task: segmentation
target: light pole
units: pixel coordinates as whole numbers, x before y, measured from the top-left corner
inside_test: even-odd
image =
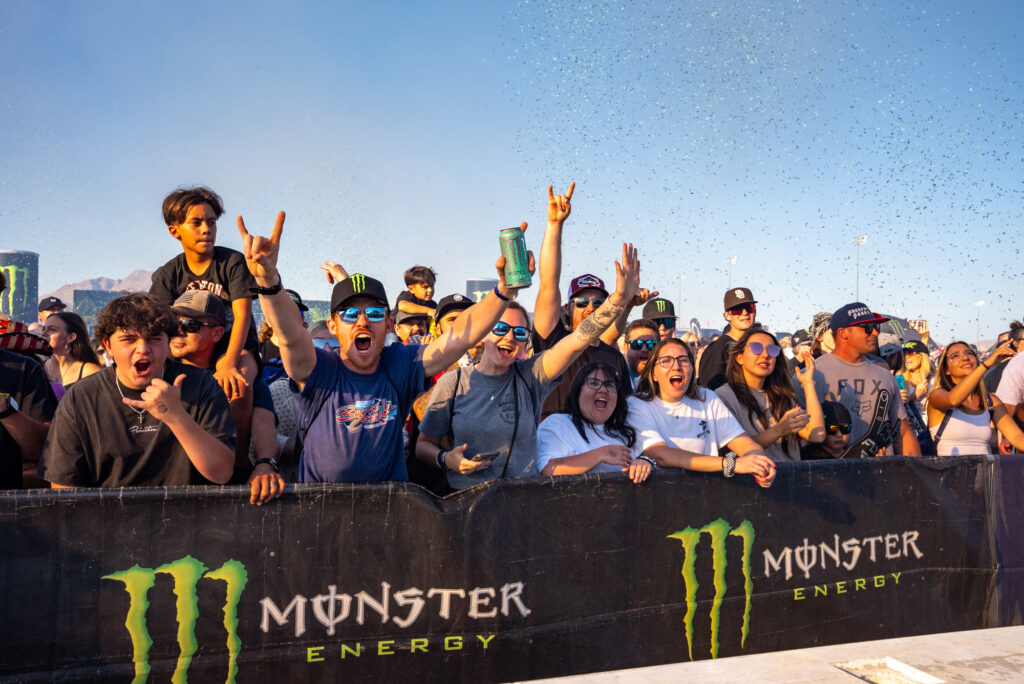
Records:
[[[680,272],[675,276],[679,281],[679,298],[677,301],[677,305],[681,311],[682,309],[683,285],[683,280],[685,277],[685,272]],[[680,314],[677,310],[677,316]]]
[[[867,237],[866,235],[854,237],[852,242],[856,247],[856,288],[855,301],[860,301],[859,292],[859,248],[866,243]]]
[[[976,314],[976,347],[980,355],[981,350],[980,345],[980,310],[984,303],[983,299],[972,303],[973,306],[977,307]]]
[[[726,257],[725,262],[729,265],[728,272],[728,281],[727,289],[731,289],[731,277],[732,267],[737,261],[737,256]]]

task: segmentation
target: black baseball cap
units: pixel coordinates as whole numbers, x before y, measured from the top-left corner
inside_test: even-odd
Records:
[[[801,344],[814,342],[808,329],[799,329],[791,337],[791,347],[795,348],[797,346]]]
[[[757,304],[750,289],[746,288],[733,288],[726,292],[724,298],[724,311],[728,311],[733,308],[745,304]]]
[[[920,353],[929,354],[928,349],[924,342],[919,340],[912,340],[905,342],[903,346],[904,350],[913,353]]]
[[[175,300],[171,307],[172,311],[179,315],[191,318],[211,318],[222,326],[226,326],[226,310],[223,300],[212,292],[203,290],[187,290]]]
[[[58,309],[63,310],[67,308],[67,306],[63,301],[56,297],[51,296],[41,299],[38,305],[38,311],[41,312],[53,309]]]
[[[464,310],[472,306],[473,302],[469,297],[457,293],[446,296],[439,301],[435,314],[435,319],[439,320],[450,312]]]
[[[826,425],[837,425],[850,424],[852,421],[850,412],[844,405],[837,402],[826,401],[821,403],[822,410],[824,415],[824,421]]]
[[[375,300],[385,308],[389,308],[388,300],[384,286],[380,281],[368,276],[356,273],[336,284],[333,289],[332,293],[330,310],[332,314],[347,304],[351,299],[363,297]]]
[[[309,307],[303,303],[301,296],[295,291],[290,289],[285,289],[285,291],[297,306],[300,312],[305,312],[309,310]]]
[[[662,318],[667,318],[678,319],[671,301],[663,298],[656,298],[646,303],[642,311],[642,318],[652,320]]]

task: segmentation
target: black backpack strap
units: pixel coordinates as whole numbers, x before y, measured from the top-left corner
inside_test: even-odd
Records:
[[[953,410],[954,409],[950,409],[946,411],[938,429],[933,439],[933,440],[937,447],[942,435],[950,420]]]
[[[455,384],[453,391],[448,403],[448,410],[449,414],[448,425],[448,429],[446,434],[449,443],[447,448],[453,448],[455,445],[454,440],[453,423],[455,400],[460,384],[462,367],[460,365],[457,369]]]
[[[514,426],[505,464],[500,478],[504,479],[507,473],[508,467],[512,457],[512,452],[517,434],[520,417],[520,411],[518,399],[518,380],[521,377],[517,365],[513,366],[515,373],[513,380],[514,410]]]

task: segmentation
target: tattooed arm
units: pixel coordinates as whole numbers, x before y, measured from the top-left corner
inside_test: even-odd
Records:
[[[542,361],[546,377],[557,377],[590,345],[598,341],[600,336],[615,320],[631,301],[639,288],[639,275],[640,265],[636,250],[632,244],[624,244],[622,250],[622,263],[616,262],[616,289],[600,307],[578,325],[575,330],[543,354]]]

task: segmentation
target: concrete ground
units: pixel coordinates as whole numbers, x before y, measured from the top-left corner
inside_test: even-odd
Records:
[[[606,672],[537,681],[565,684],[655,684],[686,681],[704,684],[732,682],[803,682],[847,684],[868,681],[884,684],[902,684],[914,682],[1024,682],[1024,626],[1017,626],[845,644],[797,650]],[[835,665],[859,661],[863,679],[846,672]],[[901,664],[909,665],[911,669],[900,671]],[[898,662],[882,662],[887,657]]]

